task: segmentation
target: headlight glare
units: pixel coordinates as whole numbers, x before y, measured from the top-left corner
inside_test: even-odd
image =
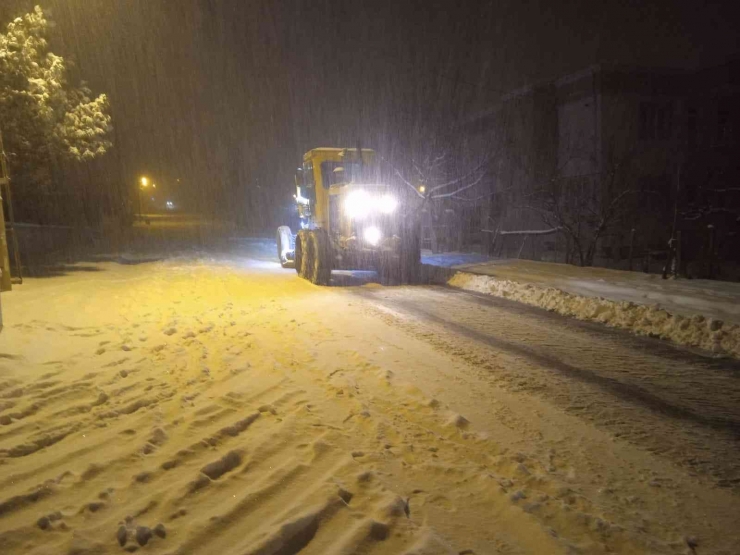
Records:
[[[351,218],[357,220],[361,220],[373,213],[390,214],[394,213],[398,206],[398,200],[393,196],[389,194],[381,195],[372,195],[366,191],[362,190],[357,190],[349,193],[345,199],[344,204],[345,213]]]
[[[382,232],[378,227],[370,226],[364,229],[363,236],[366,242],[373,246],[377,246],[379,244],[382,237]]]
[[[363,219],[369,214],[371,207],[371,196],[365,191],[359,191],[354,191],[348,194],[345,200],[345,212],[350,218],[357,219]]]
[[[380,211],[384,214],[390,214],[394,212],[398,206],[398,202],[396,198],[390,195],[383,195],[379,200],[377,205]]]

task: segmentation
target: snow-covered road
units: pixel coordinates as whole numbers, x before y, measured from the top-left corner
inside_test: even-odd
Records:
[[[736,458],[740,428],[740,363],[730,360],[720,360],[678,349],[661,341],[638,337],[599,325],[577,321],[512,301],[436,287],[357,291],[396,325],[416,336],[426,338],[437,350],[454,353],[495,381],[517,391],[540,392],[551,402],[567,411],[588,419],[619,437],[633,441],[647,450],[672,456],[677,463],[713,476],[724,486],[740,486],[740,460]]]
[[[236,240],[216,257],[189,256],[135,264],[99,263],[57,268],[56,277],[33,279],[2,298],[6,327],[0,336],[0,553],[116,553],[137,548],[157,553],[258,553],[262,554],[391,553],[736,553],[740,538],[736,525],[740,504],[740,368],[736,362],[704,357],[670,344],[563,317],[514,302],[441,287],[384,287],[339,274],[334,288],[315,287],[276,265],[271,242]]]

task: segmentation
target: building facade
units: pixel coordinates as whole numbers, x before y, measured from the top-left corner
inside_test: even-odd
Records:
[[[731,60],[723,65],[694,72],[600,64],[550,82],[517,90],[503,97],[495,108],[467,119],[463,125],[468,148],[491,151],[490,197],[484,218],[497,237],[496,254],[564,262],[584,263],[576,254],[579,248],[593,247],[588,263],[624,268],[629,265],[628,258],[653,259],[657,265],[667,251],[669,238],[680,236],[685,262],[711,257],[727,259],[739,256],[737,247],[740,177],[740,126],[740,60]],[[561,228],[549,235],[525,234],[527,230],[540,231]]]

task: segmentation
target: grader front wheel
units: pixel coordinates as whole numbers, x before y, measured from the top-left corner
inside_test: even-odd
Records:
[[[311,238],[313,257],[313,267],[309,280],[318,285],[329,285],[331,276],[332,262],[332,257],[330,240],[326,232],[321,229],[311,231]]]
[[[307,230],[300,230],[296,236],[295,245],[295,268],[298,275],[306,280],[308,278],[306,277],[310,255],[309,251],[311,247]]]
[[[326,232],[320,229],[314,230],[301,230],[296,238],[295,255],[296,270],[301,277],[317,285],[328,285],[330,281],[332,259],[330,241]]]

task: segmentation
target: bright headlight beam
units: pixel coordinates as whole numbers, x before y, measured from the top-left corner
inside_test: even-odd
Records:
[[[345,201],[345,211],[350,218],[357,219],[361,219],[366,216],[369,210],[369,195],[363,191],[354,191],[348,195]]]
[[[380,211],[385,214],[389,214],[394,212],[398,206],[398,202],[396,198],[390,195],[383,195],[378,201],[377,205]]]
[[[372,207],[370,195],[365,191],[354,191],[348,194],[344,206],[346,214],[351,218],[356,219],[363,219],[368,215]]]
[[[377,246],[382,238],[382,234],[379,228],[374,226],[370,226],[365,228],[363,233],[363,237],[366,242],[373,246]]]
[[[347,195],[344,206],[346,214],[351,218],[359,220],[363,219],[368,216],[371,212],[379,212],[383,214],[391,214],[398,208],[398,200],[393,195],[374,196],[362,190],[352,192]]]

